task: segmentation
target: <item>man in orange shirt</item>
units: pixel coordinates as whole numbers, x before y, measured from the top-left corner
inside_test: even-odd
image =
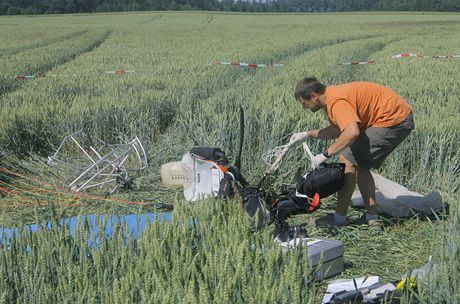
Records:
[[[326,87],[315,78],[304,78],[298,84],[295,90],[295,98],[302,104],[303,108],[316,112],[323,108],[331,125],[319,130],[310,130],[293,134],[289,142],[294,143],[303,141],[309,137],[323,139],[337,139],[334,143],[312,159],[313,163],[318,166],[329,158],[340,153],[339,161],[345,163],[345,182],[338,194],[336,210],[334,214],[330,214],[315,221],[316,226],[340,225],[347,225],[346,215],[357,180],[361,194],[365,204],[366,212],[361,221],[371,226],[380,227],[380,222],[377,215],[375,192],[375,184],[369,169],[378,169],[386,158],[410,133],[414,128],[414,124],[411,106],[400,96],[389,88],[377,84],[366,82],[355,82]]]

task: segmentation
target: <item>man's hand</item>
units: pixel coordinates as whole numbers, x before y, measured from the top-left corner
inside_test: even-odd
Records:
[[[314,156],[311,160],[312,163],[315,168],[319,168],[324,162],[328,160],[328,158],[322,153]]]
[[[298,132],[293,134],[290,139],[289,144],[294,144],[300,142],[305,141],[308,137],[306,133],[307,132]]]

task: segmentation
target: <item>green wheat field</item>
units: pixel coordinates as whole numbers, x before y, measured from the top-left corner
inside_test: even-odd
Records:
[[[425,283],[405,293],[401,303],[460,303],[460,59],[412,58],[391,59],[392,55],[409,52],[433,56],[460,54],[460,15],[423,13],[295,14],[247,14],[204,12],[144,12],[139,13],[0,17],[0,228],[14,228],[86,214],[139,214],[155,211],[154,202],[174,204],[171,221],[154,221],[137,241],[128,235],[121,224],[110,239],[105,239],[102,231],[100,246],[92,246],[88,223],[82,220],[73,235],[66,226],[43,227],[34,232],[20,228],[7,244],[5,234],[0,243],[0,303],[319,303],[327,283],[314,281],[315,270],[309,267],[305,249],[292,250],[284,255],[271,236],[273,226],[252,234],[249,230],[249,221],[236,201],[208,200],[193,204],[185,202],[181,192],[164,189],[158,170],[163,163],[178,160],[194,146],[220,147],[233,160],[237,152],[239,133],[239,105],[244,106],[246,117],[242,172],[252,184],[256,184],[264,172],[263,153],[287,142],[293,132],[326,126],[326,116],[303,110],[293,95],[295,85],[304,76],[314,76],[327,85],[359,80],[376,82],[391,87],[412,104],[417,128],[387,160],[378,173],[424,195],[438,189],[450,207],[448,212],[432,218],[417,216],[403,220],[387,218],[385,231],[377,232],[357,225],[330,230],[309,229],[309,234],[343,241],[345,248],[345,270],[334,278],[350,278],[378,274],[383,281],[399,280],[406,272],[423,265],[432,256],[434,266]],[[46,158],[53,153],[64,136],[79,130],[112,143],[123,142],[138,136],[146,147],[149,163],[147,170],[134,173],[133,189],[104,198],[77,196],[61,191],[51,191],[52,185],[61,186],[61,176],[46,165]],[[292,183],[296,175],[308,170],[308,162],[299,148],[290,152],[272,182],[274,189]],[[249,63],[286,64],[281,68],[244,68],[226,65],[212,65],[212,61],[239,61]],[[293,218],[290,222],[299,222],[333,211],[335,198],[330,196],[316,213]],[[314,153],[323,150],[329,142],[309,140]],[[343,66],[339,63],[355,61],[375,60],[374,64]],[[361,210],[351,210],[349,217],[360,218]],[[143,203],[139,205],[124,204],[123,199]],[[27,75],[43,76],[33,79],[16,79]],[[107,74],[116,70],[135,71],[129,73]]]

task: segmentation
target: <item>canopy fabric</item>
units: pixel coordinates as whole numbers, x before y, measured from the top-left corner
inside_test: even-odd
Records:
[[[376,193],[377,209],[379,213],[391,216],[393,217],[404,218],[412,216],[417,213],[427,216],[432,215],[435,211],[439,211],[445,208],[440,192],[434,191],[425,196],[409,190],[403,186],[388,179],[378,174],[372,172],[376,187]],[[365,206],[359,190],[355,190],[352,196],[352,203],[354,207]]]

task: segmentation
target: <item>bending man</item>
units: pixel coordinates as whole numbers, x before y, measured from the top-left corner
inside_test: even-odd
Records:
[[[319,165],[336,154],[340,154],[339,161],[345,163],[345,182],[338,194],[336,210],[334,214],[330,214],[316,220],[316,226],[338,225],[338,226],[347,224],[346,216],[353,192],[357,181],[366,209],[362,222],[379,228],[380,224],[377,214],[374,181],[369,169],[378,169],[387,157],[410,133],[414,128],[414,124],[411,106],[400,96],[389,88],[377,84],[366,82],[355,82],[325,87],[315,78],[304,78],[298,84],[295,90],[295,98],[301,103],[303,108],[316,112],[320,110],[324,110],[331,125],[319,130],[310,130],[293,134],[290,142],[300,142],[309,137],[323,139],[337,139],[334,143],[313,158],[313,164]]]

